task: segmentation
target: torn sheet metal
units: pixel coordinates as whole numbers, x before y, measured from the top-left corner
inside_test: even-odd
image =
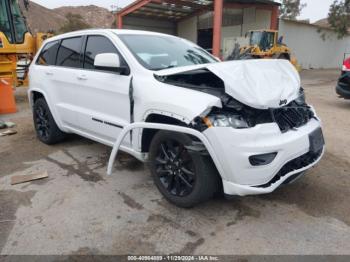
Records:
[[[298,97],[301,84],[300,77],[298,73],[288,60],[270,60],[256,60],[232,61],[194,66],[189,66],[163,70],[159,71],[155,75],[160,77],[164,77],[204,69],[208,70],[223,80],[226,93],[242,103],[255,108],[259,109],[278,108],[287,104],[294,100]]]

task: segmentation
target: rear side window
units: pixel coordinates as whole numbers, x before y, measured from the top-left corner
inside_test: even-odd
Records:
[[[89,69],[96,69],[94,66],[94,60],[96,56],[96,55],[104,53],[114,53],[119,55],[121,60],[121,65],[126,65],[126,64],[123,59],[114,45],[110,40],[103,36],[88,36],[85,51],[84,68]]]
[[[36,64],[41,65],[55,65],[56,61],[56,57],[59,45],[59,41],[53,41],[55,42],[51,42],[45,45],[41,52],[40,56],[39,56],[37,61]]]
[[[59,66],[69,67],[76,68],[80,68],[80,53],[82,41],[82,37],[74,37],[76,38],[71,38],[62,40],[61,45],[60,45],[57,57],[57,61],[56,65]]]

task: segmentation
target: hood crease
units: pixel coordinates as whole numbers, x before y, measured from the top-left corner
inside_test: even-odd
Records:
[[[301,84],[300,77],[298,73],[290,62],[286,60],[260,60],[233,61],[182,67],[162,70],[156,73],[157,76],[168,76],[203,69],[208,70],[223,80],[225,87],[225,93],[244,104],[259,109],[278,108],[293,101],[298,97]]]

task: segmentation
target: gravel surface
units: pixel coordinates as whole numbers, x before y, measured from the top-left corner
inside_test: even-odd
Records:
[[[237,197],[232,200],[216,199],[192,209],[180,209],[166,202],[156,189],[147,168],[140,162],[124,154],[119,155],[114,174],[110,178],[105,175],[107,160],[111,149],[86,139],[71,135],[63,144],[47,146],[39,142],[35,137],[25,89],[18,89],[16,96],[20,113],[0,117],[4,120],[11,120],[17,124],[18,135],[0,138],[0,254],[7,254],[179,254],[318,254],[350,254],[350,161],[350,102],[337,98],[334,89],[339,72],[331,70],[302,71],[302,77],[308,101],[314,105],[323,122],[327,151],[321,163],[300,180],[269,195],[248,197]],[[49,178],[33,182],[10,186],[10,176],[35,173],[48,170]]]

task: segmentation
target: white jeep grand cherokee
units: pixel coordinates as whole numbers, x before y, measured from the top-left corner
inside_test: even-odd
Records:
[[[281,185],[294,181],[320,160],[324,151],[324,142],[320,121],[312,107],[306,104],[298,73],[287,60],[259,60],[220,62],[204,50],[187,40],[163,34],[128,30],[87,30],[57,36],[46,41],[30,67],[30,86],[29,93],[37,136],[43,143],[52,144],[61,141],[67,133],[75,133],[110,146],[115,146],[109,165],[110,174],[116,152],[120,149],[149,164],[156,185],[165,198],[178,206],[189,207],[211,198],[215,193],[223,190],[226,195],[248,195],[269,193]]]

